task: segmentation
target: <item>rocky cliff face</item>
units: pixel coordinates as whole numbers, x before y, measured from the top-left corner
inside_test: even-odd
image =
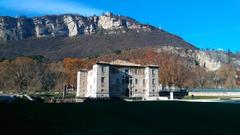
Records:
[[[114,15],[110,13],[105,13],[104,15],[98,16],[84,17],[84,16],[68,14],[62,15],[56,15],[37,17],[30,18],[22,17],[17,18],[9,17],[0,17],[0,40],[3,41],[19,40],[34,37],[40,38],[41,37],[72,37],[78,35],[88,35],[100,32],[104,34],[125,33],[130,30],[141,32],[139,31],[150,32],[158,29],[151,26],[138,23],[138,22],[130,18],[117,15]]]
[[[82,58],[91,57],[95,57],[103,54],[120,50],[140,48],[151,47],[169,46],[186,48],[195,50],[197,48],[185,41],[180,37],[149,25],[142,24],[133,19],[124,16],[116,15],[110,13],[106,13],[100,16],[94,16],[88,17],[70,14],[58,15],[53,15],[29,18],[23,16],[18,18],[8,17],[0,17],[0,57],[7,58],[11,58],[19,56],[27,56],[40,55],[52,60],[61,60],[67,57],[78,57]],[[1,42],[2,41],[8,41],[6,42]]]
[[[206,67],[204,68],[208,71],[215,71],[221,68],[222,65],[228,63],[229,59],[230,60],[236,65],[234,66],[240,66],[240,59],[235,56],[228,56],[227,52],[221,51],[204,50],[190,49],[179,47],[165,46],[163,47],[157,48],[157,52],[167,52],[173,54],[179,55],[182,57],[187,58],[193,60],[198,63],[201,67]],[[194,64],[196,63],[191,63]],[[193,62],[192,60],[191,62]]]

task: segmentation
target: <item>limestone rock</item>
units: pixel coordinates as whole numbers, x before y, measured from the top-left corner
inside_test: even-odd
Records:
[[[4,41],[19,40],[28,38],[33,37],[39,38],[44,37],[71,37],[79,35],[86,35],[93,34],[101,32],[104,34],[108,34],[125,33],[129,30],[150,32],[157,28],[147,25],[141,24],[134,20],[130,18],[122,16],[111,14],[113,13],[106,13],[100,16],[94,16],[88,17],[77,15],[70,14],[60,15],[50,15],[46,16],[29,18],[25,17],[16,18],[12,17],[0,17],[0,41]]]

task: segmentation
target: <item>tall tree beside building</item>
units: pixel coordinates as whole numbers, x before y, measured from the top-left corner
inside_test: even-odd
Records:
[[[67,80],[66,80],[69,85],[73,85],[77,86],[75,85],[77,80],[76,74],[77,76],[77,72],[79,69],[86,68],[86,64],[87,65],[85,61],[81,59],[77,58],[65,58],[63,61],[64,66],[64,70],[66,75]]]
[[[230,63],[223,65],[217,72],[219,77],[222,78],[223,82],[224,80],[224,84],[223,84],[225,88],[235,88],[237,87],[236,82],[236,78],[237,80],[236,76],[237,74],[236,69],[232,63]]]
[[[194,78],[196,85],[197,83],[198,87],[203,88],[201,89],[206,88],[207,84],[209,80],[209,75],[204,68],[200,67],[196,67],[194,68],[195,80]]]
[[[184,87],[185,82],[187,81],[191,74],[191,68],[188,67],[186,61],[185,61],[179,57],[178,56],[165,53],[163,53],[158,56],[158,64],[160,68],[159,76],[160,80],[160,81],[163,85],[164,86],[172,86],[172,85],[176,86],[180,88]]]
[[[62,90],[66,80],[65,79],[65,74],[63,64],[62,62],[52,62],[54,63],[42,64],[40,71],[41,69],[42,75],[41,73],[39,82],[40,81],[42,85],[42,90],[48,91],[51,90]]]

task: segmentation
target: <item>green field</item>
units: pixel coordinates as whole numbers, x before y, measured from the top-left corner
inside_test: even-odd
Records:
[[[218,99],[222,97],[212,96],[193,96],[195,97],[190,96],[186,96],[182,99],[188,99],[192,100],[197,99]],[[228,98],[230,97],[226,97],[224,98]]]
[[[239,125],[240,127],[240,104],[212,103],[177,102],[167,102],[126,102],[104,103],[93,103],[71,104],[48,104],[26,103],[0,104],[1,116],[1,123],[5,123],[1,128],[2,133],[5,129],[10,134],[14,132],[29,134],[40,134],[44,135],[46,134],[83,135],[87,134],[106,135],[153,135],[157,134],[164,135],[233,135],[240,135]]]

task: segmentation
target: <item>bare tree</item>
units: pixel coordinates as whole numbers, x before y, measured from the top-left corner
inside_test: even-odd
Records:
[[[196,77],[195,80],[198,85],[199,86],[201,87],[199,88],[203,88],[201,89],[205,88],[207,83],[209,79],[209,76],[205,69],[201,67],[197,67],[194,69],[195,77]]]
[[[170,86],[174,85],[180,88],[184,87],[185,82],[187,81],[191,74],[191,69],[192,68],[188,67],[187,61],[186,61],[180,57],[176,56],[177,55],[167,54],[161,54],[159,57],[159,62],[160,70],[159,75],[160,81],[163,85],[164,86]]]
[[[17,57],[17,58],[9,63],[8,68],[6,71],[8,75],[12,78],[17,90],[19,90],[19,92],[26,92],[33,81],[37,79],[33,78],[36,77],[36,65],[37,67],[35,60],[34,62],[31,58],[25,57]]]

